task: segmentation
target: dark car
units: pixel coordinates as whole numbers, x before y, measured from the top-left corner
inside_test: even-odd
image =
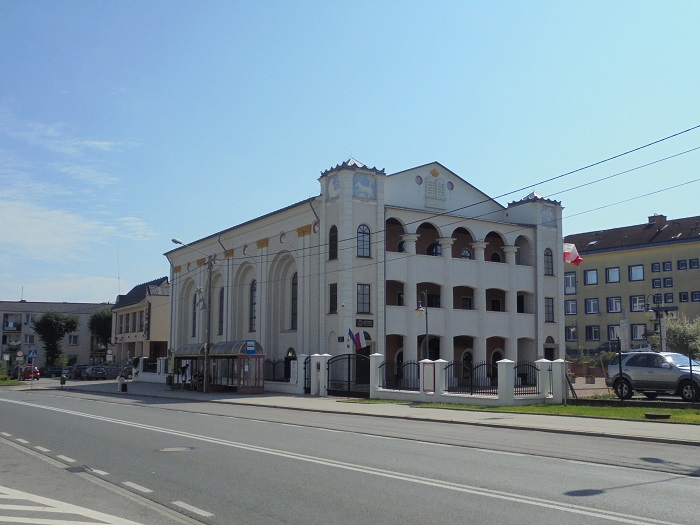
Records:
[[[60,377],[62,375],[68,376],[70,369],[67,367],[48,367],[46,371],[45,375],[52,378]]]
[[[84,375],[85,371],[88,367],[88,365],[73,365],[70,369],[68,376],[69,379],[84,379]]]
[[[103,379],[107,380],[107,372],[105,367],[97,366],[91,366],[86,368],[83,374],[84,379],[88,380]]]
[[[108,379],[117,379],[120,374],[122,370],[120,367],[114,366],[107,366],[105,367],[107,378]]]

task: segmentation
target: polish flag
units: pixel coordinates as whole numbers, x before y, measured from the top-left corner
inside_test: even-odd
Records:
[[[357,349],[361,349],[366,347],[367,345],[366,339],[364,335],[364,331],[361,331],[354,335],[356,336],[355,337],[357,342]]]
[[[563,257],[565,262],[573,264],[579,266],[583,260],[579,254],[574,244],[564,243],[563,246]]]

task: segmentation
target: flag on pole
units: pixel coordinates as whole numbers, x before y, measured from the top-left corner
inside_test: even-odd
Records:
[[[575,245],[570,243],[563,243],[563,253],[564,261],[575,265],[579,266],[583,260],[579,254],[577,250]]]
[[[359,349],[367,347],[367,343],[364,335],[364,331],[359,331],[356,335],[357,344],[357,348]]]
[[[355,347],[358,348],[358,340],[355,335],[355,334],[352,333],[351,329],[349,329],[348,332],[349,337],[352,341]]]

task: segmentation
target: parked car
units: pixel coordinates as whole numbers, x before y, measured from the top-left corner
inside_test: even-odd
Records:
[[[91,366],[86,368],[83,375],[85,380],[107,379],[107,373],[105,368],[100,366]]]
[[[590,351],[588,355],[598,355],[602,352],[618,352],[621,344],[617,341],[610,341],[601,344],[595,349]]]
[[[117,379],[120,374],[122,370],[120,367],[116,366],[107,366],[105,367],[107,378],[108,379]]]
[[[45,375],[52,378],[60,377],[62,375],[68,376],[70,368],[66,367],[48,367],[46,371]]]
[[[70,370],[68,377],[70,379],[83,379],[85,370],[88,368],[88,365],[73,365]]]
[[[652,344],[648,343],[639,343],[641,344],[637,344],[630,347],[630,352],[647,351],[649,352],[654,351],[654,347]]]
[[[608,367],[606,377],[606,385],[613,388],[618,397],[622,399],[630,399],[634,392],[640,392],[650,399],[656,398],[659,394],[676,395],[689,402],[693,400],[693,392],[695,400],[700,400],[700,362],[692,360],[692,383],[690,371],[690,360],[686,355],[670,352],[631,352],[621,354],[622,364],[622,376],[620,376],[620,356],[615,356],[611,361]]]
[[[13,370],[11,379],[26,380],[39,380],[41,375],[38,367],[29,365],[16,365]]]

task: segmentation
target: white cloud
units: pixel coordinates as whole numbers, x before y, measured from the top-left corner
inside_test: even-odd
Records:
[[[75,165],[70,165],[59,168],[60,172],[72,175],[77,179],[83,182],[96,186],[105,186],[117,184],[120,180],[118,178],[99,171],[87,166]]]
[[[135,217],[122,217],[118,219],[119,231],[117,235],[123,238],[140,241],[144,241],[151,240],[158,237],[159,234],[149,227],[142,219]]]

